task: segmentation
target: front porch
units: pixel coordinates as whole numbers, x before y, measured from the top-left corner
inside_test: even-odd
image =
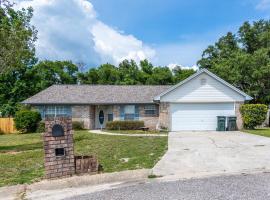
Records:
[[[123,120],[141,120],[145,122],[145,126],[149,127],[151,129],[156,129],[158,125],[159,121],[159,108],[157,104],[149,104],[125,105],[119,104],[121,105],[88,105],[72,106],[72,117],[73,121],[81,121],[84,123],[84,127],[88,129],[100,129],[106,127],[106,123],[110,121]]]

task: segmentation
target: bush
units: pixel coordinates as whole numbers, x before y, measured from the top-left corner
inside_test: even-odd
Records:
[[[40,121],[38,124],[36,132],[40,133],[44,133],[45,131],[45,122],[44,121]]]
[[[240,107],[240,111],[242,115],[244,126],[245,128],[249,129],[253,129],[257,126],[262,124],[265,121],[268,109],[268,108],[266,105],[262,104],[245,104]]]
[[[22,133],[36,132],[38,124],[41,120],[41,116],[39,112],[33,110],[29,110],[23,109],[25,110],[20,110],[16,112],[14,120],[16,129]]]
[[[137,130],[142,127],[144,127],[144,121],[111,121],[106,123],[106,129],[111,130]]]
[[[73,120],[72,125],[73,130],[84,130],[84,123],[81,121],[74,121]]]

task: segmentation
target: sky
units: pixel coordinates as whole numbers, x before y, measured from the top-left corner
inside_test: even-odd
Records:
[[[143,59],[147,59],[157,66],[168,66],[173,67],[178,64],[184,68],[189,67],[196,68],[196,63],[200,58],[204,49],[209,45],[213,44],[220,37],[230,31],[235,33],[243,22],[270,18],[270,0],[174,0],[64,0],[17,0],[16,9],[32,6],[34,9],[34,15],[31,23],[35,26],[38,31],[38,39],[36,43],[36,52],[40,60],[46,59],[55,60],[71,60],[76,63],[83,63],[88,67],[96,67],[101,64],[109,62],[116,65],[124,59],[133,59],[137,62]]]

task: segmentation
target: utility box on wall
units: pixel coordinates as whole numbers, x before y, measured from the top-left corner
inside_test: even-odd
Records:
[[[43,133],[44,146],[45,158],[45,164],[46,178],[51,179],[51,178],[66,177],[71,176],[75,173],[74,150],[73,134],[72,127],[72,122],[71,118],[67,117],[61,117],[57,118],[46,118],[45,123],[45,133]]]

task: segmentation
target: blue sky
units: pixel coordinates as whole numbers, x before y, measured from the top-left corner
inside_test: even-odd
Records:
[[[196,61],[200,58],[202,52],[208,45],[213,43],[221,36],[225,34],[229,31],[236,32],[239,26],[245,21],[252,21],[260,19],[269,19],[270,7],[270,0],[228,0],[224,1],[210,0],[146,0],[71,0],[36,0],[24,1],[20,0],[18,7],[33,6],[35,11],[33,23],[37,28],[39,32],[39,40],[37,44],[37,53],[41,59],[70,59],[76,62],[83,62],[90,66],[96,66],[107,61],[116,64],[125,58],[138,60],[146,58],[153,62],[156,65],[180,65],[190,67],[196,65]]]

